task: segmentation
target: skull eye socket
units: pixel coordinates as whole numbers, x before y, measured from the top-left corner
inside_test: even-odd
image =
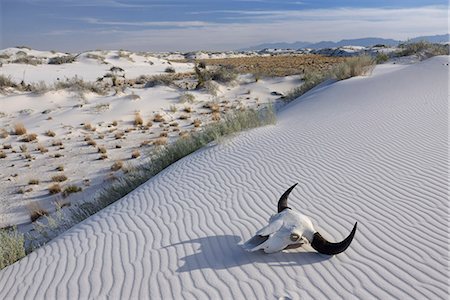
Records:
[[[290,234],[290,240],[294,242],[298,241],[300,238],[301,237],[297,234],[295,233],[291,233],[293,234]]]

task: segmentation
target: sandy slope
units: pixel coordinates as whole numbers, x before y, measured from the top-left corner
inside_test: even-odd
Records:
[[[447,140],[448,57],[438,57],[418,64],[366,78],[355,78],[330,85],[309,93],[280,113],[278,125],[253,130],[198,152],[173,165],[120,201],[84,222],[14,265],[0,272],[0,298],[53,299],[101,299],[105,298],[138,299],[215,299],[219,298],[250,299],[299,298],[393,299],[443,299],[448,297],[448,255]],[[271,255],[244,252],[238,245],[261,227],[275,210],[278,197],[288,186],[298,181],[299,185],[291,195],[291,206],[312,217],[314,225],[328,238],[336,241],[347,235],[354,221],[360,222],[353,245],[344,253],[332,258],[318,254],[309,247]]]

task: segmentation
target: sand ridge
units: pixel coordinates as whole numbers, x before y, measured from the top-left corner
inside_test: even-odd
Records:
[[[178,299],[182,298],[213,299],[332,298],[363,299],[448,298],[448,185],[447,141],[448,57],[436,57],[421,63],[372,77],[358,77],[321,87],[306,94],[280,112],[278,124],[250,131],[203,149],[177,162],[119,201],[83,222],[15,264],[0,271],[0,298],[70,299]],[[350,248],[341,255],[330,257],[318,254],[309,247],[270,255],[246,252],[237,245],[252,236],[276,210],[276,201],[284,190],[296,182],[300,183],[290,196],[290,205],[310,217],[325,238],[338,241],[347,235],[354,221],[358,221],[358,231]]]

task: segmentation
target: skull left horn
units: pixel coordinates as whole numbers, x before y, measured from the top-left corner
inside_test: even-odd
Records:
[[[346,250],[352,241],[357,228],[356,222],[349,236],[339,243],[332,243],[323,238],[314,228],[311,221],[308,217],[293,210],[288,207],[288,196],[298,183],[296,183],[287,190],[281,197],[278,202],[278,213],[271,217],[268,225],[259,230],[253,237],[242,245],[245,250],[250,251],[262,250],[267,253],[274,253],[286,249],[290,249],[299,247],[306,243],[310,243],[313,248],[320,253],[330,255],[338,254]]]

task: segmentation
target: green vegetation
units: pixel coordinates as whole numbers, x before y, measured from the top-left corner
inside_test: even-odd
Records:
[[[0,270],[7,266],[12,264],[26,255],[24,243],[25,241],[24,235],[18,232],[15,227],[7,229],[0,229]]]

